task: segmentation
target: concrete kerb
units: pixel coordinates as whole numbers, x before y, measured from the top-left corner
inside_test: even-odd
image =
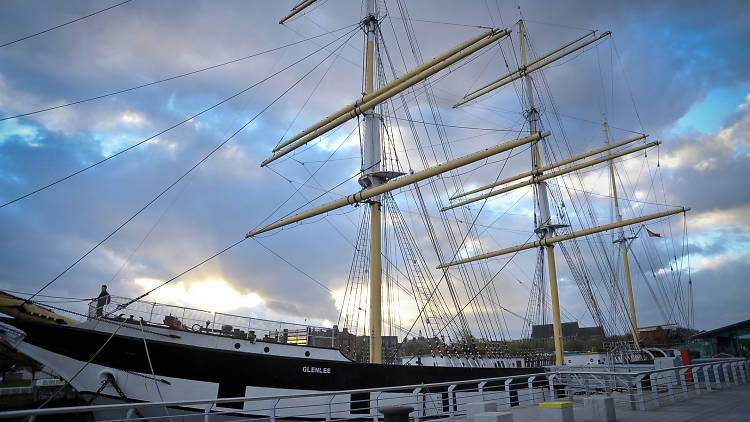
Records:
[[[469,422],[513,422],[513,414],[509,412],[486,412],[475,415],[474,420]]]
[[[497,403],[490,401],[484,401],[478,402],[468,403],[466,407],[467,410],[466,413],[467,422],[475,422],[476,415],[484,413],[497,412]]]
[[[611,422],[616,420],[615,406],[613,397],[603,396],[592,396],[590,397],[584,398],[584,421],[599,422]]]

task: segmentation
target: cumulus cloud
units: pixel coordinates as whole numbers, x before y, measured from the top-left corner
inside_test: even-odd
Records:
[[[730,124],[721,128],[718,133],[703,134],[695,133],[685,136],[686,139],[679,143],[677,147],[665,155],[663,162],[667,168],[675,170],[687,167],[691,167],[698,172],[706,174],[734,160],[746,160],[750,152],[750,94],[748,94],[746,103],[740,105],[734,115],[729,120]]]
[[[242,309],[250,309],[263,315],[266,313],[262,311],[265,301],[255,292],[241,293],[224,280],[220,279],[209,279],[189,282],[180,281],[157,290],[152,295],[152,299],[158,302],[169,303],[195,308],[212,310],[218,312],[235,312]],[[164,281],[144,278],[135,278],[132,283],[139,290],[150,290],[160,285]]]

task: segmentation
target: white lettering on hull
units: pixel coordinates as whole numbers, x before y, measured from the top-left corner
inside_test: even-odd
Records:
[[[327,367],[312,367],[305,366],[302,368],[302,372],[305,373],[328,374],[331,374],[331,368]]]

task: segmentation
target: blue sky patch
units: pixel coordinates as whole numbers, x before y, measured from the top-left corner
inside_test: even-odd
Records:
[[[15,141],[23,143],[31,147],[39,147],[43,145],[39,142],[43,137],[40,133],[39,129],[35,126],[27,123],[22,123],[17,120],[9,120],[0,124],[0,145],[10,141]]]
[[[743,84],[733,89],[729,88],[721,88],[712,90],[701,103],[696,103],[678,122],[672,131],[681,132],[689,130],[696,130],[705,133],[715,132],[721,127],[722,119],[718,116],[725,116],[735,111],[739,105],[745,103],[745,98],[750,90],[750,84]]]

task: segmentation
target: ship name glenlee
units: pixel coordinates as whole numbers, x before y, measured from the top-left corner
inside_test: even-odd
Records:
[[[313,367],[305,366],[302,368],[302,372],[307,373],[329,374],[331,374],[331,368],[329,367]]]

